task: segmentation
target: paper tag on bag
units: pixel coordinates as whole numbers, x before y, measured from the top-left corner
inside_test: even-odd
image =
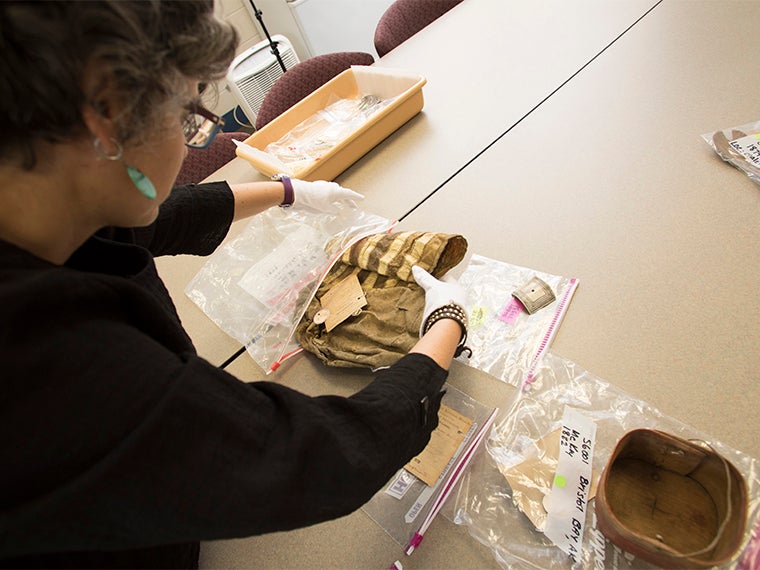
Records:
[[[513,492],[513,501],[520,511],[527,516],[539,532],[545,531],[548,508],[550,502],[549,495],[552,489],[557,469],[562,428],[551,432],[536,441],[522,452],[524,460],[502,471]],[[592,480],[588,500],[594,499],[598,483],[599,473],[592,469]]]
[[[454,455],[467,434],[473,421],[445,405],[441,404],[438,415],[439,423],[436,429],[432,432],[430,441],[423,451],[415,457],[404,468],[423,481],[426,485],[431,486],[435,485],[437,481]]]
[[[332,287],[321,297],[320,301],[322,308],[327,310],[327,315],[324,322],[327,333],[329,332],[349,317],[353,315],[367,305],[366,298],[356,275],[351,275]]]

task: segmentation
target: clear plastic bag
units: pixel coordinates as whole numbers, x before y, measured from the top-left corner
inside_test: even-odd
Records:
[[[256,362],[268,373],[276,369],[282,361],[301,350],[293,338],[294,330],[325,274],[345,250],[362,237],[391,229],[395,222],[364,212],[353,204],[341,203],[335,213],[319,213],[296,209],[271,208],[253,217],[241,234],[218,249],[186,287],[185,292],[221,329],[241,343]]]
[[[266,146],[265,151],[287,167],[293,172],[307,167],[320,158],[327,152],[360,128],[370,117],[393,102],[394,98],[383,100],[378,96],[369,94],[347,99],[338,99],[300,123],[278,140]]]
[[[756,183],[760,184],[760,120],[710,133],[703,134],[702,137],[723,160],[741,170]]]
[[[548,349],[567,310],[572,297],[578,285],[578,280],[549,274],[491,259],[476,254],[472,256],[458,282],[466,289],[469,317],[468,346],[473,351],[469,359],[463,356],[459,358],[462,363],[483,371],[514,386],[519,386],[525,376],[529,376],[544,351]],[[533,276],[537,276],[550,286],[557,299],[551,304],[530,315],[521,307],[521,303],[512,297],[512,293],[530,280]]]
[[[376,495],[361,509],[380,526],[398,543],[404,548],[409,556],[420,543],[429,525],[437,514],[474,456],[489,428],[498,410],[488,407],[448,384],[441,404],[471,420],[472,424],[464,439],[446,468],[433,486],[429,486],[404,468],[400,469],[387,485],[375,494]]]
[[[540,456],[540,443],[561,427],[566,407],[571,407],[592,421],[596,427],[592,465],[595,472],[601,473],[620,438],[630,430],[643,427],[660,430],[684,438],[704,441],[735,466],[745,479],[749,499],[747,529],[740,554],[723,568],[752,568],[751,556],[758,556],[760,536],[752,537],[753,530],[757,536],[760,511],[760,474],[757,460],[720,442],[636,399],[594,376],[569,360],[548,352],[536,368],[533,382],[524,386],[511,405],[500,412],[485,443],[486,452],[477,456],[461,483],[456,499],[444,507],[443,514],[458,524],[465,525],[472,536],[491,549],[497,561],[505,568],[555,569],[576,568],[649,568],[653,567],[610,543],[599,530],[591,500],[587,508],[580,553],[575,564],[536,527],[528,514],[544,509],[543,497],[550,493],[550,487],[524,465]],[[534,474],[510,485],[505,475],[513,475],[515,471]]]

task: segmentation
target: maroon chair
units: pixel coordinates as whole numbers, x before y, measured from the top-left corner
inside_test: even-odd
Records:
[[[248,132],[219,132],[207,148],[189,148],[187,154],[174,185],[180,185],[200,182],[217,170],[236,157],[234,140],[241,141],[251,136]]]
[[[337,52],[317,56],[304,60],[285,72],[271,87],[264,98],[258,112],[255,122],[256,130],[260,129],[317,89],[342,72],[348,69],[353,65],[371,65],[374,61],[374,57],[368,53],[360,52]]]
[[[375,29],[374,46],[380,57],[383,56],[418,32],[458,4],[464,0],[396,0],[382,15]]]

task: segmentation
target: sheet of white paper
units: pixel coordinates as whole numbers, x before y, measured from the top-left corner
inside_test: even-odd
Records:
[[[324,241],[324,237],[320,232],[309,226],[303,225],[287,236],[272,252],[255,264],[243,275],[238,284],[247,292],[263,304],[269,306],[283,295],[287,291],[297,285],[310,276],[310,272],[316,267],[320,267],[327,261],[327,256],[321,245]]]

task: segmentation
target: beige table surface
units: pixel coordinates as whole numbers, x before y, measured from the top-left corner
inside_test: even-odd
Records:
[[[555,351],[626,391],[756,457],[760,455],[756,411],[760,305],[752,287],[759,272],[757,217],[760,209],[760,187],[718,159],[699,137],[701,133],[758,119],[753,89],[759,61],[753,23],[760,20],[757,2],[670,2],[666,0],[504,137],[403,221],[401,227],[459,232],[468,237],[473,252],[552,273],[580,278],[580,286],[554,345]],[[432,525],[419,549],[410,557],[361,511],[342,519],[296,531],[202,545],[201,566],[207,568],[386,568],[397,558],[408,568],[497,568],[492,556],[461,529],[440,516]],[[452,150],[437,146],[454,132],[462,135],[449,144],[469,151],[486,141],[474,141],[465,122],[453,125],[431,120],[448,115],[453,103],[432,103],[427,85],[425,113],[346,172],[339,181],[367,194],[366,209],[391,217],[423,177],[429,189],[457,170],[445,161],[423,160],[421,140],[439,157]],[[308,393],[351,394],[370,380],[366,372],[328,370],[307,355],[286,363],[272,378]],[[481,401],[499,405],[513,395],[513,388],[455,362],[449,382]],[[188,324],[188,308],[177,298],[180,313],[204,354],[222,356],[237,343],[226,344],[207,331],[215,328],[202,316]],[[244,354],[227,368],[246,381],[264,378],[262,371]],[[379,63],[400,67],[401,47]],[[501,126],[486,121],[478,127],[496,137]],[[182,258],[174,261],[191,276],[194,272]],[[234,162],[227,171],[239,175],[246,171]],[[164,265],[161,272],[175,278],[175,267]]]
[[[760,401],[760,298],[757,293],[760,265],[760,186],[720,159],[699,135],[760,119],[756,96],[760,46],[755,26],[760,20],[760,1],[666,1],[556,95],[400,224],[399,229],[420,228],[464,234],[472,252],[553,274],[579,278],[581,282],[554,343],[554,351],[639,398],[753,456],[760,458],[758,405]]]
[[[397,131],[337,179],[342,184],[365,194],[374,208],[376,196],[382,199],[374,213],[389,217],[400,217],[434,191],[501,134],[505,132],[577,72],[651,9],[657,0],[533,0],[526,2],[511,0],[465,0],[375,63],[379,67],[409,70],[422,75],[428,80],[422,91],[425,101],[422,112]]]

